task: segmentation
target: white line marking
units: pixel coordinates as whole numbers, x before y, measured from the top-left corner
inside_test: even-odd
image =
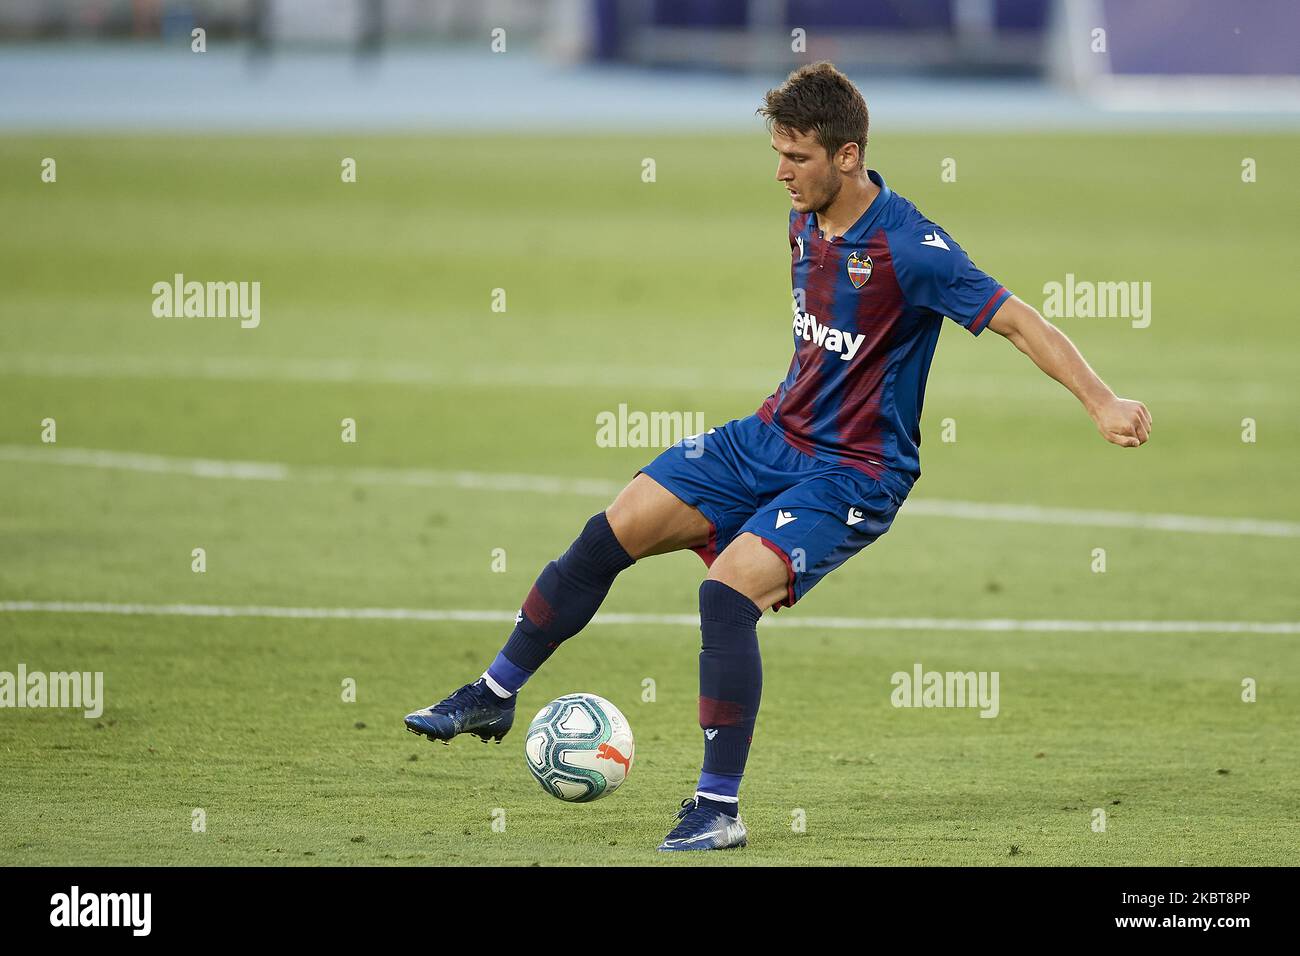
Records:
[[[265,462],[187,458],[87,449],[21,446],[0,446],[0,461],[75,466],[176,475],[199,478],[282,482],[301,481],[459,488],[470,490],[519,491],[540,493],[609,496],[617,493],[623,484],[601,479],[580,479],[505,473],[486,473],[429,469],[313,466]]]
[[[1050,507],[1029,505],[982,503],[920,498],[907,500],[902,509],[904,514],[1021,523],[1126,528],[1161,531],[1275,537],[1300,537],[1300,522],[1247,518],[1229,518],[1176,514],[1148,513]]]
[[[421,387],[508,387],[607,388],[611,387],[666,388],[698,388],[710,391],[742,391],[753,395],[756,403],[777,384],[767,366],[706,368],[679,365],[457,364],[446,368],[435,363],[379,359],[237,356],[163,356],[152,354],[62,354],[0,353],[0,374],[30,377],[252,382],[355,383]],[[951,400],[1044,398],[1053,395],[1064,398],[1056,384],[1028,376],[1011,381],[982,372],[953,369],[928,385],[927,398],[933,402],[950,393]],[[1295,394],[1280,371],[1276,381],[1226,382],[1216,385],[1215,399],[1250,403],[1293,402]],[[1204,404],[1207,400],[1204,386],[1186,381],[1152,378],[1144,386],[1143,398],[1148,402]]]
[[[292,465],[282,463],[171,457],[148,454],[46,446],[0,445],[0,461],[87,467],[227,480],[336,482],[603,497],[613,497],[624,484],[609,480],[429,469],[369,468]],[[1112,511],[920,498],[906,501],[902,510],[906,515],[1032,524],[1130,528],[1141,530],[1288,538],[1300,537],[1300,522],[1262,519]]]
[[[649,388],[706,386],[709,390],[742,390],[763,395],[774,386],[770,370],[758,367],[714,370],[675,365],[586,365],[462,364],[447,368],[435,362],[410,362],[376,359],[194,356],[35,354],[0,354],[0,373],[30,377],[236,381],[275,383],[289,381],[320,384],[355,383],[424,387],[470,386],[590,387],[636,386]]]
[[[1203,633],[1300,634],[1300,622],[1112,620],[1051,620],[902,618],[794,617],[764,617],[760,625],[765,628],[987,632],[1075,633]],[[401,621],[514,624],[514,611],[317,607],[198,605],[192,604],[125,604],[90,602],[1,601],[0,613],[106,614],[110,615]],[[598,613],[594,619],[595,624],[614,625],[699,627],[698,614],[673,614]]]

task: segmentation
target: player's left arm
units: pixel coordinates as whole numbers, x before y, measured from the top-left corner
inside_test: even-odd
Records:
[[[1070,390],[1083,405],[1106,440],[1123,447],[1137,447],[1149,439],[1152,423],[1150,414],[1143,402],[1120,398],[1099,378],[1067,336],[1044,318],[1036,310],[1013,295],[1005,299],[987,326],[1008,339],[1044,372]]]

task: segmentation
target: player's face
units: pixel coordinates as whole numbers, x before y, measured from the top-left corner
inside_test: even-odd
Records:
[[[788,190],[794,211],[801,213],[824,210],[834,201],[841,187],[841,176],[826,151],[813,134],[790,130],[784,132],[773,130],[771,146],[779,155],[776,179]]]

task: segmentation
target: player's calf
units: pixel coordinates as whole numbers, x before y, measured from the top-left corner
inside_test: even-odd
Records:
[[[645,475],[638,475],[622,492],[608,510],[592,517],[566,552],[546,566],[526,596],[509,639],[479,680],[462,688],[442,702],[406,716],[406,725],[412,731],[443,742],[465,731],[499,740],[510,727],[495,710],[507,708],[512,722],[515,697],[522,686],[563,642],[583,629],[599,608],[617,575],[634,563],[635,558],[707,542],[709,526],[707,519]]]
[[[567,551],[545,567],[527,596],[517,616],[515,628],[503,648],[480,679],[461,688],[441,702],[408,715],[404,721],[410,731],[444,742],[462,733],[474,733],[486,740],[490,738],[500,741],[512,723],[517,692],[563,641],[577,633],[588,623],[606,595],[616,575],[634,562],[612,532],[604,512],[593,516]]]
[[[590,519],[579,536],[562,556],[546,566],[529,592],[516,618],[516,628],[485,674],[492,689],[498,693],[514,694],[565,640],[581,631],[592,618],[607,594],[616,576],[635,562],[614,534],[606,515],[603,511]]]
[[[756,627],[762,612],[748,597],[717,580],[706,580],[700,587],[701,647],[699,658],[699,723],[704,736],[704,758],[695,796],[704,808],[734,818],[739,814],[739,790],[752,740],[762,690],[762,669]]]

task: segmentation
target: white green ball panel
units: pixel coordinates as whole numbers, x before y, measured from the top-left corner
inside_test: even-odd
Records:
[[[629,725],[623,714],[610,702],[596,695],[572,694],[554,700],[541,709],[530,724],[525,740],[525,754],[530,771],[547,793],[570,802],[589,802],[614,791],[626,778],[632,765],[634,745]]]

